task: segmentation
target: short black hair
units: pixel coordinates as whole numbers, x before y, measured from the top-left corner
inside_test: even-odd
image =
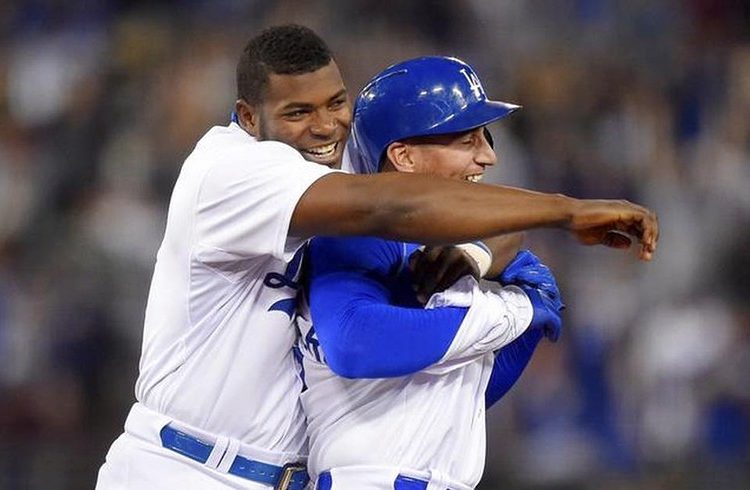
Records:
[[[269,27],[248,42],[237,65],[237,96],[249,103],[256,104],[262,101],[269,77],[269,73],[292,75],[313,72],[329,64],[333,57],[326,43],[312,30],[304,26],[293,24]]]

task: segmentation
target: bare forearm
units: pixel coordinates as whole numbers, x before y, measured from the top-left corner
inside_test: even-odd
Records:
[[[428,244],[454,243],[532,228],[560,226],[570,220],[570,208],[574,200],[561,195],[546,194],[509,187],[476,184],[426,176],[395,174],[382,174],[374,176],[329,176],[314,185],[325,193],[316,193],[309,209],[304,210],[304,219],[297,219],[293,230],[299,236],[326,235],[373,235]],[[340,186],[335,182],[325,181],[342,178],[355,179]]]
[[[490,267],[484,277],[497,277],[514,258],[520,249],[523,242],[524,233],[519,232],[483,239],[484,244],[492,251],[492,262]]]
[[[423,243],[430,244],[453,243],[494,236],[533,228],[562,226],[569,220],[570,214],[566,209],[570,207],[572,200],[561,195],[552,195],[506,187],[446,181],[440,179],[440,183],[451,184],[446,186],[431,184],[424,186],[431,191],[413,189],[413,195],[416,202],[408,213],[403,213],[401,220],[392,218],[396,233],[419,233]]]
[[[579,200],[559,194],[546,194],[517,188],[477,184],[421,175],[394,173],[372,175],[331,174],[320,179],[311,186],[297,204],[290,227],[290,234],[299,237],[310,237],[316,235],[369,235],[433,245],[462,242],[535,228],[555,227],[568,229],[582,244],[627,249],[633,236],[640,242],[640,259],[650,260],[655,252],[659,235],[658,220],[653,212],[641,206],[621,200]]]

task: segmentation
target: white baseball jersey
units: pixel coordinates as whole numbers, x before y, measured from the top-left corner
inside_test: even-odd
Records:
[[[341,170],[347,173],[357,173],[354,170],[353,163],[356,159],[360,159],[361,155],[357,152],[349,142],[347,142],[343,154],[342,159]]]
[[[146,310],[140,373],[135,389],[138,401],[150,410],[210,434],[228,437],[271,457],[270,463],[298,460],[306,454],[305,428],[299,398],[302,385],[292,351],[297,336],[292,321],[297,291],[303,239],[287,236],[291,218],[299,199],[312,183],[333,170],[307,161],[289,145],[270,141],[258,142],[234,122],[227,127],[214,127],[202,138],[184,164],[172,194],[164,240],[159,250]]]
[[[439,363],[413,375],[383,379],[347,379],[337,376],[327,365],[324,349],[320,346],[314,330],[315,314],[310,322],[307,314],[299,316],[306,388],[301,397],[308,420],[310,447],[308,470],[314,480],[324,471],[333,473],[333,489],[365,488],[370,489],[393,488],[394,477],[399,474],[421,478],[433,482],[440,488],[464,489],[476,487],[483,473],[485,454],[485,391],[492,371],[495,351],[521,335],[531,322],[533,310],[527,297],[519,288],[511,287],[493,292],[481,291],[473,278],[464,278],[446,292],[433,296],[426,307],[458,306],[470,308],[451,346]]]

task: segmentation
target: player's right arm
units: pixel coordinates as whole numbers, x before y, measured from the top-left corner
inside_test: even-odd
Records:
[[[656,248],[658,237],[658,222],[654,213],[643,207],[621,200],[579,200],[559,194],[546,194],[512,187],[476,184],[437,177],[393,172],[373,175],[354,175],[335,173],[320,178],[307,189],[298,202],[292,217],[289,234],[297,237],[353,235],[369,235],[428,244],[458,243],[532,228],[551,227],[568,229],[582,243],[588,245],[601,244],[616,248],[628,248],[631,241],[621,234],[628,234],[640,242],[640,259],[650,260]]]

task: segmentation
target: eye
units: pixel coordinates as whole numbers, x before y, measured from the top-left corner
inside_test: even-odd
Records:
[[[297,109],[299,110],[295,110],[285,113],[284,113],[283,117],[287,119],[296,120],[301,119],[306,116],[309,112],[309,111],[301,109]]]
[[[337,110],[341,108],[345,105],[346,99],[342,98],[343,99],[337,99],[331,102],[329,108],[333,110]]]

